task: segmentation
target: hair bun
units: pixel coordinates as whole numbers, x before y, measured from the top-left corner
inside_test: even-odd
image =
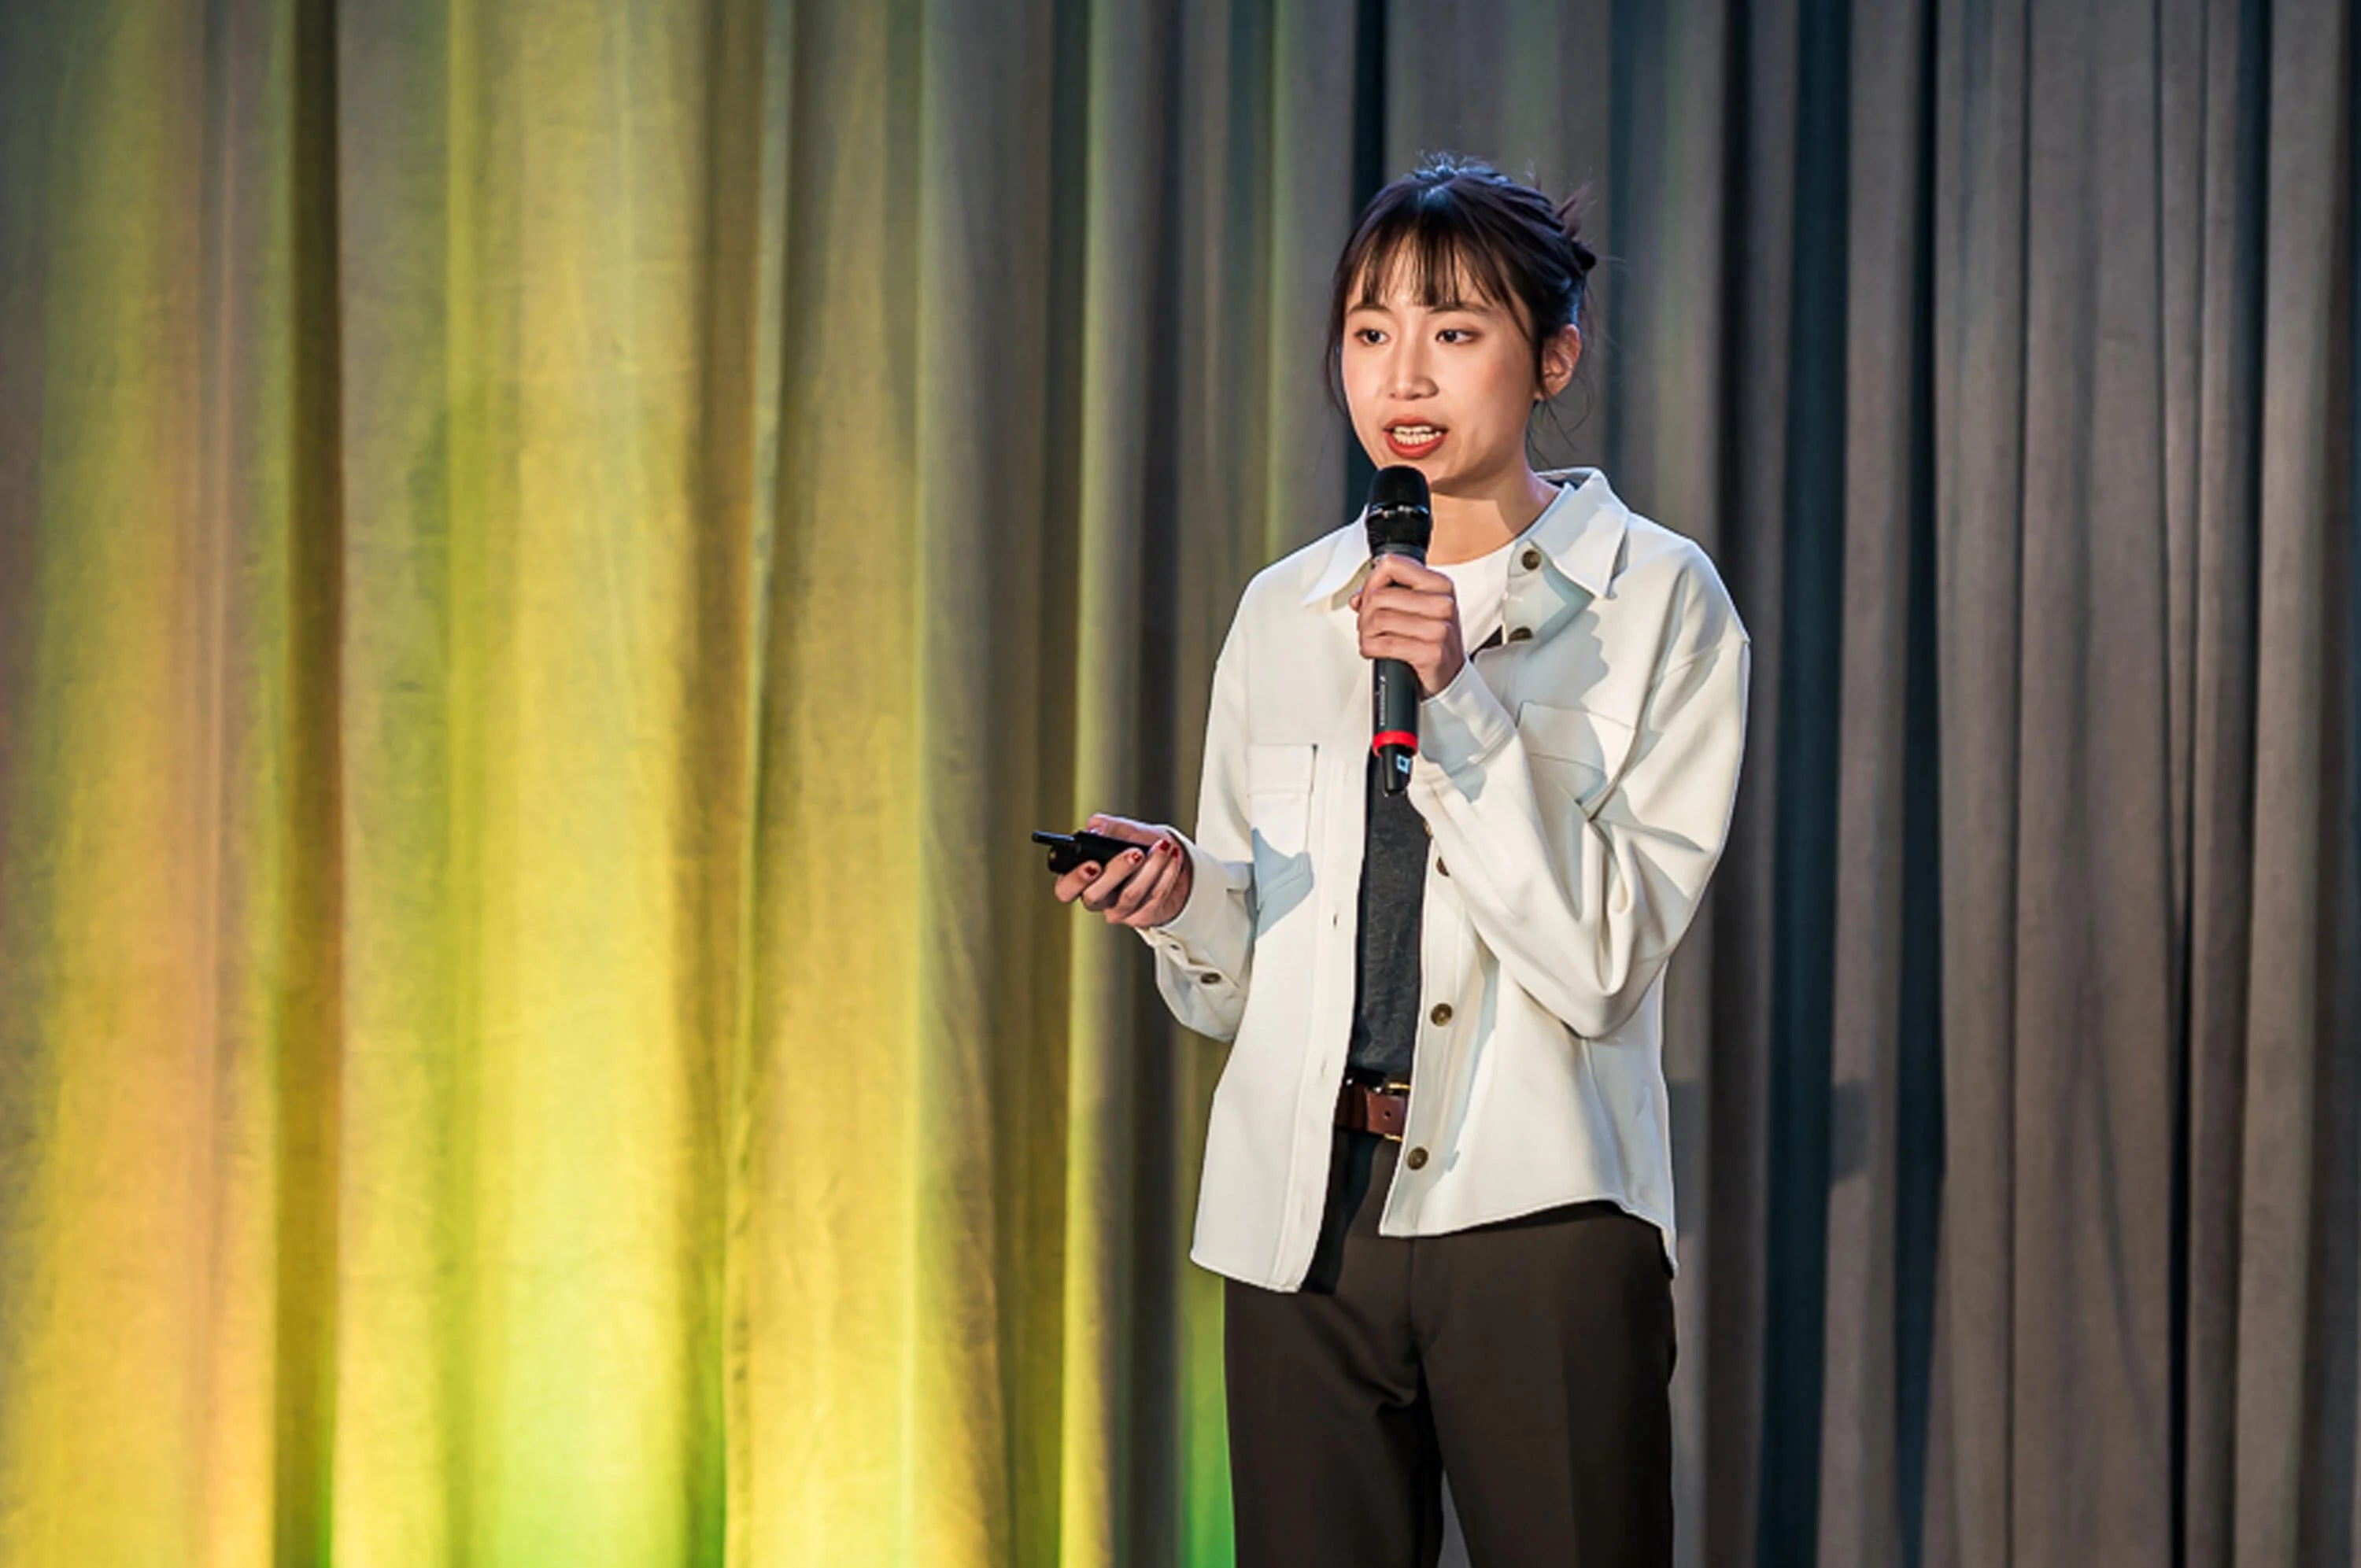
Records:
[[[1578,274],[1586,279],[1598,261],[1596,254],[1579,236],[1580,227],[1588,212],[1590,187],[1587,182],[1556,206],[1557,217],[1572,255]]]

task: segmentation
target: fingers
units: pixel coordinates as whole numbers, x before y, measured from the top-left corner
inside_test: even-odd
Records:
[[[1086,830],[1095,832],[1145,845],[1154,844],[1160,836],[1155,826],[1117,816],[1099,814],[1090,817],[1084,826]]]
[[[1379,557],[1370,575],[1348,602],[1365,615],[1374,610],[1389,609],[1441,620],[1455,620],[1458,614],[1454,586],[1450,577],[1408,562],[1405,558],[1390,555]]]
[[[1151,846],[1160,835],[1156,826],[1116,816],[1095,813],[1082,825],[1086,830]],[[1114,872],[1120,872],[1120,866],[1103,867],[1095,862],[1087,862],[1058,876],[1052,889],[1060,902],[1072,903]],[[1116,886],[1122,879],[1117,874],[1108,886]],[[1100,905],[1085,900],[1086,905],[1095,908]]]
[[[1161,840],[1151,850],[1146,862],[1128,878],[1127,884],[1106,915],[1110,922],[1134,926],[1157,924],[1169,917],[1166,908],[1171,888],[1180,874],[1180,863],[1185,858],[1177,846],[1168,840]]]
[[[1101,869],[1097,867],[1080,867],[1071,876],[1082,876],[1082,907],[1100,915],[1120,895],[1131,875],[1148,857],[1148,850],[1125,850]]]
[[[1055,894],[1060,902],[1071,903],[1079,897],[1102,872],[1096,863],[1085,863],[1061,874],[1054,884]]]
[[[1449,577],[1402,554],[1388,553],[1376,557],[1368,578],[1365,584],[1365,590],[1390,584],[1399,584],[1425,592],[1450,591],[1452,585]]]
[[[1391,614],[1373,614],[1363,620],[1359,628],[1359,650],[1365,658],[1391,657],[1415,662],[1440,656],[1452,643],[1456,623],[1411,619]]]
[[[1060,902],[1079,902],[1093,912],[1104,914],[1111,923],[1156,924],[1168,916],[1160,913],[1177,882],[1186,877],[1186,852],[1176,835],[1159,824],[1144,823],[1116,816],[1096,813],[1083,824],[1087,830],[1139,845],[1104,865],[1086,863],[1060,875],[1053,885]]]
[[[1372,609],[1361,619],[1360,629],[1364,636],[1379,635],[1400,636],[1438,645],[1448,637],[1455,621],[1408,614],[1393,609]]]
[[[1362,589],[1351,600],[1357,614],[1360,652],[1365,658],[1397,658],[1419,670],[1424,691],[1435,690],[1446,665],[1455,663],[1459,622],[1455,593],[1448,577],[1398,556],[1379,556]]]
[[[1455,596],[1449,593],[1425,593],[1396,587],[1387,587],[1373,594],[1366,593],[1356,597],[1352,606],[1364,616],[1388,614],[1416,620],[1447,622],[1456,620],[1458,612]]]
[[[1443,645],[1435,641],[1395,635],[1364,638],[1361,649],[1362,656],[1367,659],[1392,659],[1422,668],[1440,661],[1444,652]]]
[[[1108,864],[1104,872],[1093,880],[1081,899],[1085,907],[1105,916],[1112,922],[1122,921],[1146,905],[1155,893],[1158,875],[1174,857],[1171,845],[1160,840],[1143,849],[1130,850]]]
[[[1082,906],[1105,915],[1126,897],[1131,897],[1131,906],[1137,906],[1152,878],[1140,872],[1140,867],[1151,867],[1150,859],[1165,843],[1153,833],[1139,850],[1126,850],[1107,863],[1107,869],[1093,878],[1082,894]],[[1107,828],[1093,828],[1104,835]],[[1082,867],[1085,872],[1092,867]]]

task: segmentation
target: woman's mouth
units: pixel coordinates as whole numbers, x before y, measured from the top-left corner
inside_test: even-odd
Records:
[[[1408,458],[1421,457],[1432,454],[1444,439],[1446,432],[1440,426],[1405,423],[1386,428],[1385,435],[1389,445],[1397,455]]]

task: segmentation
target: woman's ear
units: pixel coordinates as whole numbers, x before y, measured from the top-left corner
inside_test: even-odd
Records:
[[[1554,334],[1544,348],[1543,358],[1543,393],[1546,398],[1555,398],[1570,383],[1582,349],[1582,337],[1577,326],[1568,323]]]

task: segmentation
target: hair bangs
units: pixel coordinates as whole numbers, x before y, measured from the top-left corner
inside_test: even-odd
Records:
[[[1383,306],[1406,284],[1413,300],[1431,311],[1488,304],[1515,315],[1514,294],[1495,247],[1481,231],[1474,214],[1439,186],[1393,208],[1370,227],[1356,259],[1350,310]]]

